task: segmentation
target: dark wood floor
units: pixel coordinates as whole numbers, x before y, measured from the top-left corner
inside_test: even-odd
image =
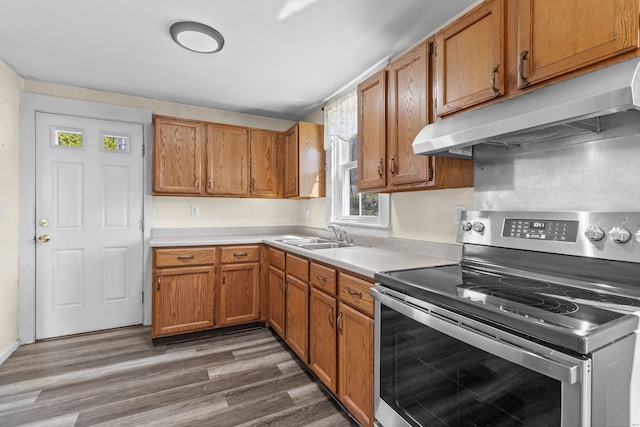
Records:
[[[22,346],[0,366],[0,426],[71,426],[101,425],[110,426],[152,425],[157,426],[352,426],[356,425],[305,370],[268,328],[262,328],[188,342],[152,347],[148,327],[134,327],[94,334],[41,342]]]

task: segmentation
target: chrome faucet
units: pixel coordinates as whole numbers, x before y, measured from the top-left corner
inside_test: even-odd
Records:
[[[343,242],[347,242],[347,231],[341,228],[339,225],[335,224],[330,224],[329,223],[328,228],[334,232],[338,241]]]

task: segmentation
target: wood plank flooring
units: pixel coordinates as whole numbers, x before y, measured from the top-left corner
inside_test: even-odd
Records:
[[[0,366],[0,426],[145,426],[274,426],[349,427],[357,425],[331,398],[269,329],[261,328],[203,339],[152,347],[149,328],[143,326],[41,342],[22,346]]]

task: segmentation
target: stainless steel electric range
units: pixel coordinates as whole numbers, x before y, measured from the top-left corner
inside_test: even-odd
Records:
[[[640,212],[604,213],[580,212],[501,212],[474,211],[463,213],[457,240],[464,244],[462,260],[459,264],[375,274],[376,285],[371,292],[376,301],[375,417],[379,426],[640,426]]]

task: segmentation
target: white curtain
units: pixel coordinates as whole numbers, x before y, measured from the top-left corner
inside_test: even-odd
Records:
[[[324,137],[325,150],[329,149],[337,138],[348,141],[357,135],[357,93],[355,87],[354,89],[327,103],[324,108],[325,138]]]

